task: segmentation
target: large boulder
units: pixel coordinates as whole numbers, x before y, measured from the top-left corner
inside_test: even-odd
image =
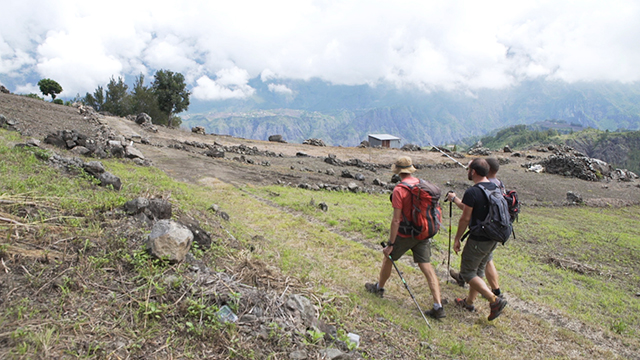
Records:
[[[271,142],[277,142],[286,143],[286,141],[284,140],[282,135],[276,134],[277,135],[273,135],[269,136],[268,140]]]
[[[193,236],[192,232],[185,226],[174,221],[168,220],[160,220],[154,224],[146,244],[152,255],[158,258],[165,259],[174,262],[180,262],[184,260],[191,247]]]
[[[152,119],[148,114],[144,113],[137,114],[135,122],[140,125],[152,124]]]
[[[10,93],[9,89],[4,86],[5,85],[0,85],[0,93],[10,94]]]

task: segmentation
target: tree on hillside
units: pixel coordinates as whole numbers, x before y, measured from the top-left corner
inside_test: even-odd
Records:
[[[87,92],[84,98],[83,103],[94,108],[98,112],[104,110],[104,105],[105,99],[104,90],[102,86],[98,86],[98,88],[94,91],[93,95],[88,93]]]
[[[186,86],[184,76],[179,73],[174,73],[168,70],[158,70],[154,76],[154,80],[152,85],[160,110],[167,115],[168,125],[171,128],[173,124],[173,115],[181,112],[187,109],[189,105],[189,100],[190,92],[186,90]]]
[[[60,84],[53,80],[48,78],[44,78],[46,79],[41,79],[38,83],[38,85],[42,94],[51,96],[54,101],[56,97],[56,96],[63,91],[63,90]]]
[[[152,88],[144,85],[144,75],[140,74],[135,80],[130,96],[130,105],[129,113],[134,114],[145,113],[152,117],[153,123],[159,124],[164,122],[161,121],[164,115],[159,109],[157,99]]]
[[[118,116],[125,116],[128,114],[129,104],[129,98],[130,96],[127,92],[129,86],[124,83],[124,79],[120,77],[116,80],[113,76],[107,86],[107,87],[104,105],[104,111],[107,111],[112,114]]]

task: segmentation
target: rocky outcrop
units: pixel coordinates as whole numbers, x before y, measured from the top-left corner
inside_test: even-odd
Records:
[[[325,147],[327,145],[322,141],[324,140],[313,138],[309,138],[311,139],[304,140],[302,144],[308,145]]]
[[[0,93],[10,94],[10,93],[9,89],[4,86],[5,85],[0,85]]]
[[[197,134],[206,135],[206,131],[204,127],[200,126],[196,126],[191,129],[192,132]]]

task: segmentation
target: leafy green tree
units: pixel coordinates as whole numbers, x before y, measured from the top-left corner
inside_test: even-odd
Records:
[[[63,91],[63,90],[60,84],[53,80],[48,78],[44,78],[46,79],[41,79],[38,83],[41,92],[45,95],[49,95],[51,96],[54,101],[56,97],[56,96]]]
[[[163,122],[164,114],[159,110],[157,99],[152,88],[144,85],[144,75],[140,74],[135,80],[130,96],[130,106],[129,113],[135,115],[143,112],[151,116],[153,123],[160,124],[158,123],[167,123],[166,118],[164,122]]]
[[[152,86],[160,109],[167,117],[169,127],[173,126],[174,115],[188,109],[190,92],[186,90],[186,86],[184,76],[179,73],[174,73],[168,70],[158,70],[154,76],[154,80]]]
[[[104,111],[107,111],[112,114],[118,116],[126,116],[130,107],[129,103],[130,99],[130,95],[127,92],[129,86],[124,83],[124,79],[119,76],[117,80],[113,77],[112,77],[107,87],[104,105]]]
[[[83,103],[94,108],[94,110],[98,111],[103,111],[104,109],[105,97],[104,90],[102,86],[98,86],[98,88],[94,92],[92,96],[92,94],[86,93]]]

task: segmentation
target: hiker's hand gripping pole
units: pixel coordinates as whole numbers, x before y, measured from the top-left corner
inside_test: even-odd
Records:
[[[431,146],[447,157],[455,162],[465,169],[467,169],[467,166],[464,165],[460,162],[449,155],[438,147],[429,143],[426,143]]]
[[[450,203],[449,210],[449,239],[448,254],[447,267],[449,272],[450,272],[450,268],[451,248],[452,228],[452,203],[454,202],[449,200],[449,196],[448,195],[454,191],[450,190],[446,194],[444,202],[450,201],[449,202]]]
[[[413,300],[419,311],[429,328],[431,328],[430,324],[425,316],[418,303],[408,286],[399,269],[392,258],[391,255],[388,255],[388,258],[391,262],[396,270],[402,281],[405,287]],[[384,249],[385,248],[387,247],[385,243],[381,241],[381,245]]]

